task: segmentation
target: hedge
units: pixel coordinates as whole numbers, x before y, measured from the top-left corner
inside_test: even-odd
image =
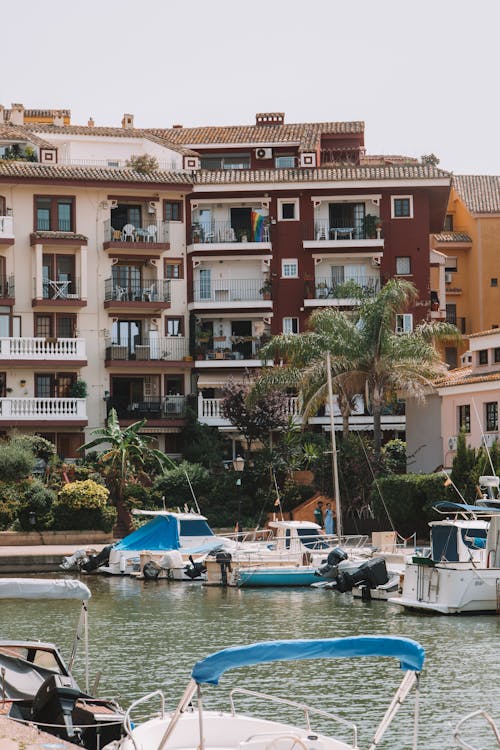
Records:
[[[372,486],[371,497],[375,514],[378,520],[383,519],[387,522],[388,513],[396,530],[402,535],[407,537],[416,532],[419,538],[429,539],[429,521],[437,519],[439,515],[431,508],[438,502],[449,499],[442,474],[404,474],[378,478],[378,486],[383,499],[382,501],[375,485]]]

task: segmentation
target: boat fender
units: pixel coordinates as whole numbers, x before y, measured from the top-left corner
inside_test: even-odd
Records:
[[[160,567],[154,561],[149,561],[144,564],[143,569],[143,575],[145,579],[150,580],[155,580],[158,578],[160,571]]]
[[[486,564],[486,568],[490,568],[494,567],[495,559],[495,550],[491,548],[488,552]]]

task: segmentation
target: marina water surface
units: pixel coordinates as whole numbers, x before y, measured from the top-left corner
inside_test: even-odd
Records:
[[[282,638],[319,638],[365,634],[403,635],[418,640],[426,649],[426,661],[421,681],[419,749],[440,750],[453,747],[452,730],[458,718],[480,707],[490,711],[497,721],[500,717],[500,616],[433,616],[403,613],[388,603],[353,601],[350,596],[314,589],[281,589],[250,590],[206,588],[197,583],[175,583],[89,576],[83,579],[93,592],[89,609],[91,681],[97,670],[102,672],[99,695],[116,697],[124,707],[142,695],[161,687],[165,694],[167,707],[173,709],[186,685],[194,663],[211,652],[232,645]],[[361,748],[366,747],[402,675],[392,660],[359,659],[265,665],[229,673],[223,677],[220,687],[205,689],[209,706],[225,708],[228,689],[237,683],[248,688],[286,697],[325,709],[359,723]],[[74,602],[3,602],[0,612],[0,635],[4,638],[37,638],[56,642],[68,657],[77,618]],[[410,707],[403,706],[380,747],[403,750],[411,745]],[[485,725],[479,724],[473,735],[478,748],[492,747],[491,735]],[[77,659],[75,677],[83,684],[83,658]],[[238,702],[238,708],[252,708],[252,699],[246,703]],[[284,712],[290,720],[299,719],[293,712]]]

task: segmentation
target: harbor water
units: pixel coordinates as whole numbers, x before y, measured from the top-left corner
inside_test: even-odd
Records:
[[[97,670],[102,672],[98,695],[116,697],[124,708],[141,695],[161,687],[165,694],[167,708],[173,709],[188,681],[191,669],[197,660],[220,648],[259,640],[336,637],[365,634],[402,635],[418,640],[426,649],[426,660],[421,680],[419,749],[438,750],[453,748],[452,729],[459,717],[482,707],[500,721],[500,617],[496,615],[455,617],[409,614],[383,602],[365,602],[317,588],[247,590],[208,588],[196,583],[171,583],[164,581],[139,581],[131,578],[87,576],[83,579],[93,592],[89,608],[91,683]],[[379,659],[290,662],[242,669],[225,674],[219,687],[204,690],[208,706],[226,708],[228,690],[236,684],[303,702],[355,721],[360,729],[360,748],[367,747],[377,724],[383,714],[402,675],[395,660]],[[0,606],[0,638],[49,640],[57,643],[68,657],[78,617],[76,602],[46,602],[4,601]],[[395,719],[380,747],[401,750],[411,747],[413,697]],[[470,737],[483,750],[495,746],[486,724],[479,723]],[[269,711],[274,718],[277,710],[253,699],[238,700],[236,708]],[[83,653],[81,649],[73,672],[83,687]],[[289,721],[300,720],[300,716],[287,709],[283,714]],[[338,727],[312,724],[316,728],[334,732]]]

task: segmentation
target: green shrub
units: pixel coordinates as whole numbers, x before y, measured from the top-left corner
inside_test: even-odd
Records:
[[[51,528],[52,524],[52,507],[57,495],[36,478],[26,483],[21,494],[17,518],[19,527],[24,531],[41,530]]]
[[[123,498],[126,505],[129,510],[136,508],[140,509],[147,508],[150,503],[151,492],[150,489],[138,484],[129,484],[124,487]]]
[[[416,531],[418,537],[428,539],[429,535],[428,521],[436,519],[437,515],[432,509],[435,504],[448,499],[448,494],[444,484],[445,480],[443,474],[407,474],[382,477],[378,478],[378,485],[383,502],[374,483],[372,490],[372,500],[376,519],[387,528],[388,513],[396,530],[406,538]]]
[[[186,475],[187,472],[195,495],[199,503],[206,496],[211,487],[210,474],[205,468],[198,464],[193,464],[183,461],[175,468],[166,471],[154,481],[152,492],[157,504],[161,504],[161,498],[164,497],[166,506],[171,507],[182,506],[187,503],[190,507],[193,503],[193,498]]]
[[[104,487],[91,480],[73,482],[64,486],[58,494],[58,498],[53,506],[53,528],[58,529],[98,529],[110,532],[116,520],[116,509],[107,506],[109,491]]]
[[[17,444],[15,442],[0,444],[0,475],[5,482],[16,481],[28,477],[32,472],[35,462],[35,457],[31,450]]]
[[[47,462],[56,454],[56,449],[54,444],[48,440],[38,435],[21,434],[14,436],[10,443],[31,451],[37,458],[42,459]]]
[[[19,502],[19,495],[17,487],[15,485],[1,481],[0,484],[0,530],[8,530],[17,518],[20,503]]]

